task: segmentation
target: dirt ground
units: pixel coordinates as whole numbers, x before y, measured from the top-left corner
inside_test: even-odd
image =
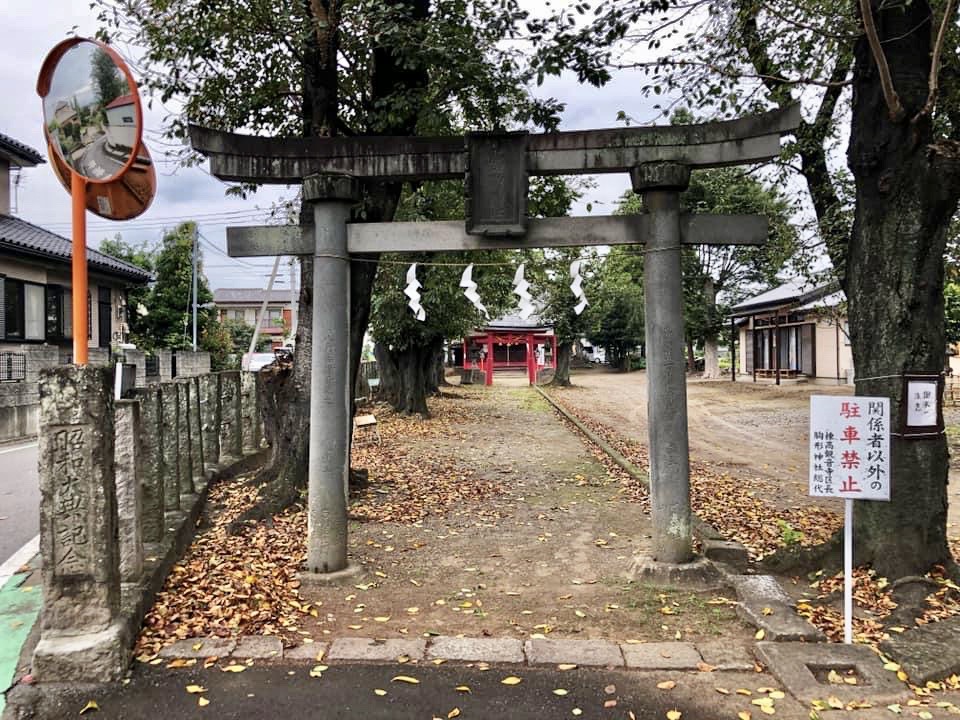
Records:
[[[450,462],[449,471],[469,484],[495,483],[501,492],[410,523],[350,522],[350,555],[364,566],[365,576],[348,589],[300,589],[304,599],[323,605],[312,636],[331,634],[388,637],[429,633],[529,637],[535,635],[629,640],[749,638],[749,634],[725,603],[710,604],[711,595],[640,587],[632,581],[634,559],[649,549],[650,517],[631,480],[609,474],[588,446],[559,420],[546,403],[530,389],[500,386],[483,389],[456,388],[434,404],[469,408],[447,432],[418,439],[417,420],[387,415],[380,421],[385,444],[400,443],[410,458],[440,457]],[[352,506],[372,502],[371,515],[377,515],[376,500],[391,503],[396,481],[378,475],[374,461],[370,487]],[[368,452],[384,452],[376,445]]]
[[[740,474],[756,495],[775,507],[819,507],[839,515],[843,510],[836,501],[814,499],[807,496],[809,397],[815,394],[854,394],[849,386],[802,384],[769,384],[724,380],[706,381],[690,377],[687,386],[690,453],[693,461],[710,463]],[[557,397],[583,413],[609,425],[618,433],[645,446],[647,439],[646,408],[646,373],[618,373],[599,368],[574,371],[572,388],[558,391]],[[951,451],[951,468],[948,498],[950,505],[948,532],[956,548],[960,545],[960,407],[949,407],[944,411]]]

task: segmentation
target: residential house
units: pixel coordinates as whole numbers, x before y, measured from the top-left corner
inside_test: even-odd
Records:
[[[35,345],[59,346],[65,355],[70,353],[74,331],[72,327],[71,268],[72,244],[70,240],[12,215],[10,197],[10,171],[33,167],[45,161],[38,152],[0,133],[0,352],[18,350],[24,346]],[[88,248],[89,287],[87,300],[89,312],[87,332],[90,348],[106,348],[127,340],[126,303],[127,287],[148,283],[150,275],[143,269]],[[69,204],[69,197],[63,195],[62,201]]]
[[[245,323],[253,328],[257,325],[264,299],[268,298],[264,318],[259,331],[261,336],[270,338],[273,349],[284,346],[286,337],[291,333],[294,313],[293,308],[297,298],[292,295],[290,290],[271,290],[269,296],[266,290],[258,288],[221,288],[213,290],[214,302],[219,312],[221,322],[229,320]]]
[[[850,382],[853,375],[853,362],[847,326],[844,294],[833,284],[812,285],[802,280],[793,280],[743,301],[732,308],[732,321],[738,329],[738,355],[736,359],[737,374],[750,376],[754,382],[761,380],[777,382],[800,380],[837,384]]]

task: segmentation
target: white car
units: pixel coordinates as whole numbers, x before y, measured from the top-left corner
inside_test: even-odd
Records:
[[[244,371],[257,372],[268,365],[272,364],[276,358],[273,352],[265,353],[245,353],[242,358],[241,366]]]

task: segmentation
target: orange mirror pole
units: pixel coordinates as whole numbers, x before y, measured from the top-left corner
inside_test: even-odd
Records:
[[[86,248],[86,180],[78,172],[71,172],[72,224],[72,315],[73,337],[73,359],[75,364],[84,365],[88,364],[88,307],[87,303],[88,283]]]

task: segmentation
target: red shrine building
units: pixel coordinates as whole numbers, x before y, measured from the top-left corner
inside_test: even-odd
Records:
[[[537,382],[538,373],[544,369],[555,369],[557,339],[552,327],[545,323],[535,314],[524,320],[516,315],[507,315],[492,321],[482,327],[474,329],[463,339],[461,347],[453,347],[455,363],[465,370],[475,369],[484,370],[486,385],[493,385],[495,373],[511,373],[526,372],[531,386]]]

